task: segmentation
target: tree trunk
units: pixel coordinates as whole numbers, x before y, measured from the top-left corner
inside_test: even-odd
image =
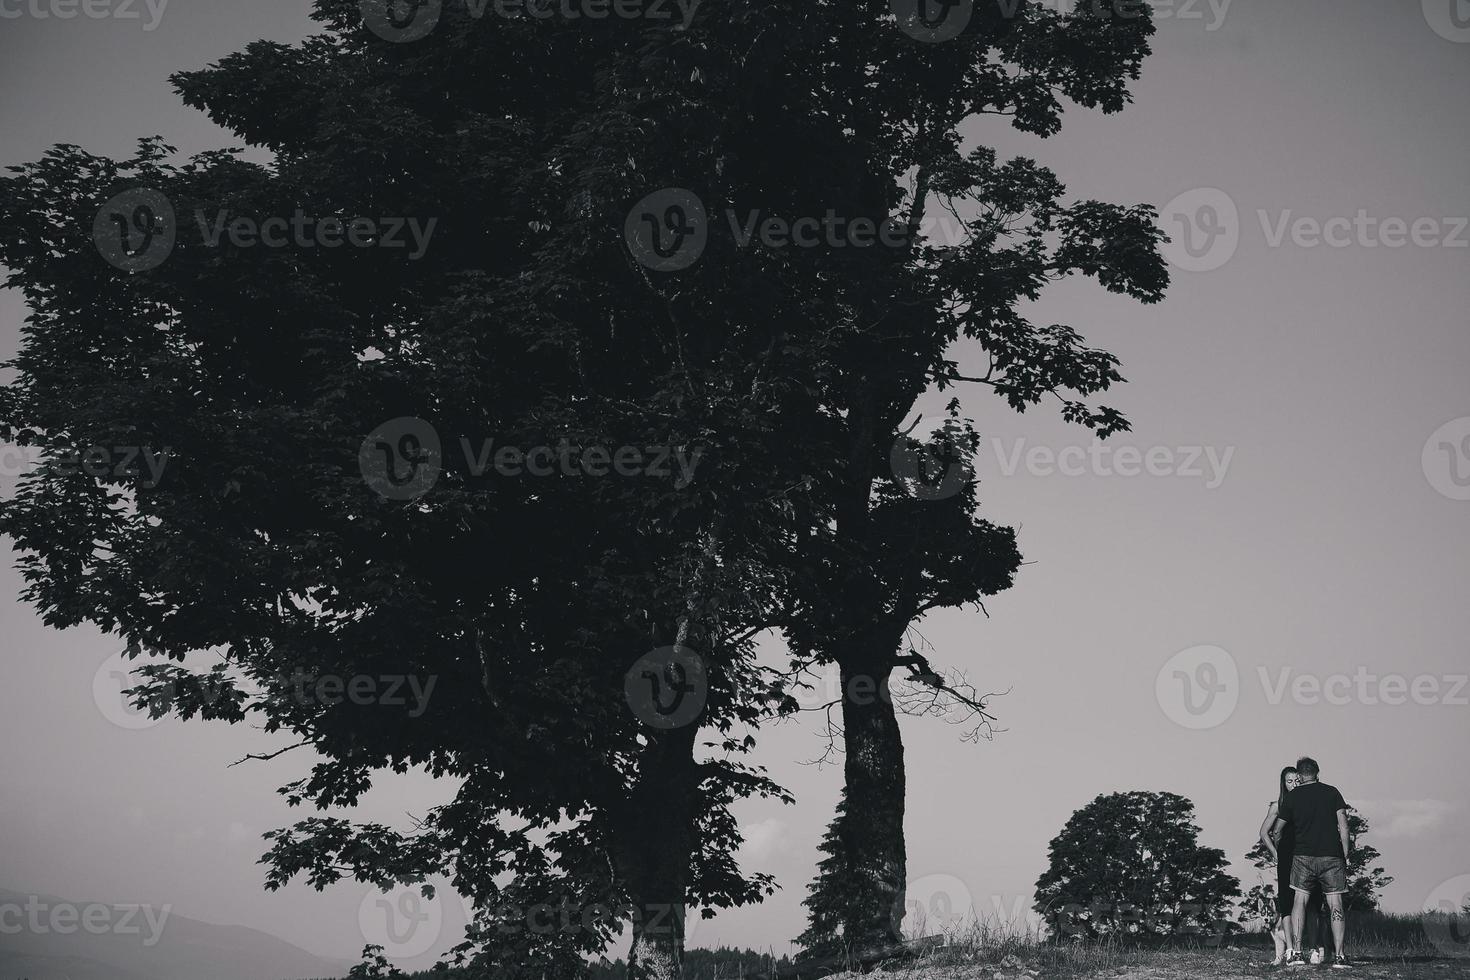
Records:
[[[839,821],[839,837],[846,866],[843,879],[856,888],[844,928],[845,945],[854,953],[891,944],[900,938],[899,927],[903,916],[907,872],[904,821],[906,784],[901,733],[887,685],[897,642],[886,637],[870,637],[841,660],[845,757],[846,809]]]
[[[649,744],[640,757],[638,781],[629,793],[617,826],[614,846],[619,874],[628,889],[633,940],[629,955],[628,980],[680,980],[684,948],[684,915],[689,873],[695,846],[694,831],[699,773],[692,754],[698,725],[691,724],[668,732],[649,732]]]

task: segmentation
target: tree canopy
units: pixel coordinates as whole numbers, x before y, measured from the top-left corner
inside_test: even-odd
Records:
[[[118,162],[63,144],[0,183],[0,258],[31,308],[13,384],[0,391],[0,436],[39,447],[44,461],[0,511],[0,530],[16,540],[29,599],[53,627],[92,622],[154,656],[137,697],[157,709],[232,723],[253,719],[321,756],[311,775],[282,792],[324,811],[353,806],[379,773],[417,768],[459,781],[455,799],[408,832],[318,815],[272,835],[267,881],[413,883],[443,871],[484,912],[553,894],[578,907],[715,908],[757,900],[772,884],[735,867],[734,799],[785,792],[741,760],[761,719],[784,705],[790,682],[755,665],[753,637],[775,629],[791,644],[794,668],[835,661],[844,677],[885,683],[893,669],[962,697],[902,636],[915,617],[1008,588],[1020,559],[1012,531],[981,517],[973,472],[961,466],[977,436],[956,409],[933,440],[904,435],[914,401],[933,385],[986,384],[1018,411],[1055,397],[1064,415],[1106,437],[1128,423],[1090,398],[1122,380],[1115,359],[1065,324],[1033,325],[1020,311],[1047,283],[1077,274],[1148,303],[1167,286],[1152,209],[1073,199],[1046,168],[966,143],[961,124],[992,114],[1033,135],[1056,132],[1066,103],[1115,112],[1127,104],[1153,25],[1129,0],[1082,4],[1066,15],[1036,3],[980,2],[942,43],[882,3],[700,5],[692,20],[505,18],[440,4],[431,31],[411,38],[376,20],[384,5],[316,0],[322,33],[294,46],[262,42],[173,81],[183,100],[270,157],[263,165],[226,149],[182,160],[158,139]],[[903,890],[903,754],[891,705],[844,700],[848,803],[861,826],[837,826],[838,861],[865,881],[842,927],[854,942],[886,935]],[[662,447],[698,464],[668,476],[504,475],[480,451],[491,438],[524,454],[554,447]],[[663,729],[629,711],[627,671],[647,652],[692,650],[707,689],[695,719]],[[568,936],[507,935],[478,920],[468,949],[499,970],[576,967],[618,928],[616,915]],[[302,698],[281,680],[299,671],[345,678],[392,672],[440,679],[426,711]],[[758,214],[898,228],[898,243],[784,248],[733,233]],[[682,930],[651,936],[636,920],[633,974],[678,972]],[[137,465],[74,466],[68,460],[146,452],[168,461],[157,481]],[[954,242],[925,239],[926,215],[953,215]],[[962,376],[954,347],[983,352],[984,376]],[[702,211],[706,236],[694,259],[679,251]]]
[[[1036,883],[1035,910],[1042,916],[1054,936],[1092,938],[1107,936],[1149,938],[1210,933],[1224,918],[1232,898],[1240,894],[1238,881],[1225,870],[1228,863],[1223,850],[1200,845],[1191,801],[1171,793],[1134,791],[1101,795],[1075,812],[1049,846],[1049,866]]]

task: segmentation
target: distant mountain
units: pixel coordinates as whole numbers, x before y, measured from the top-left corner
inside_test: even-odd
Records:
[[[353,963],[321,958],[264,932],[243,927],[215,925],[184,917],[163,908],[79,902],[0,889],[0,980],[303,980],[346,976]]]
[[[0,980],[147,980],[147,978],[90,960],[76,957],[52,957],[10,953],[3,948],[3,937],[0,937]]]

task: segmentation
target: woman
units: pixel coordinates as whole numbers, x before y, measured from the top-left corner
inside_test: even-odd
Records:
[[[1277,800],[1269,804],[1267,814],[1260,830],[1260,842],[1277,865],[1276,918],[1271,928],[1276,954],[1271,966],[1281,966],[1297,951],[1292,948],[1291,919],[1295,897],[1291,884],[1291,872],[1294,842],[1292,826],[1288,823],[1277,840],[1271,836],[1271,831],[1284,804],[1287,793],[1296,788],[1300,782],[1297,770],[1289,766],[1281,769]],[[1315,890],[1309,898],[1302,936],[1296,938],[1305,946],[1305,937],[1309,934],[1312,915],[1321,899]],[[1315,951],[1311,960],[1315,963],[1321,963],[1320,951]]]

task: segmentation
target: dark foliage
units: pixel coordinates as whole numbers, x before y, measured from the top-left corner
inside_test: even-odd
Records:
[[[1225,871],[1227,861],[1223,851],[1199,845],[1193,804],[1183,797],[1163,792],[1130,792],[1102,795],[1074,813],[1049,847],[1049,867],[1037,881],[1035,909],[1045,920],[1054,938],[1114,938],[1146,940],[1167,937],[1210,934],[1223,919],[1231,898],[1240,895],[1239,882]]]

